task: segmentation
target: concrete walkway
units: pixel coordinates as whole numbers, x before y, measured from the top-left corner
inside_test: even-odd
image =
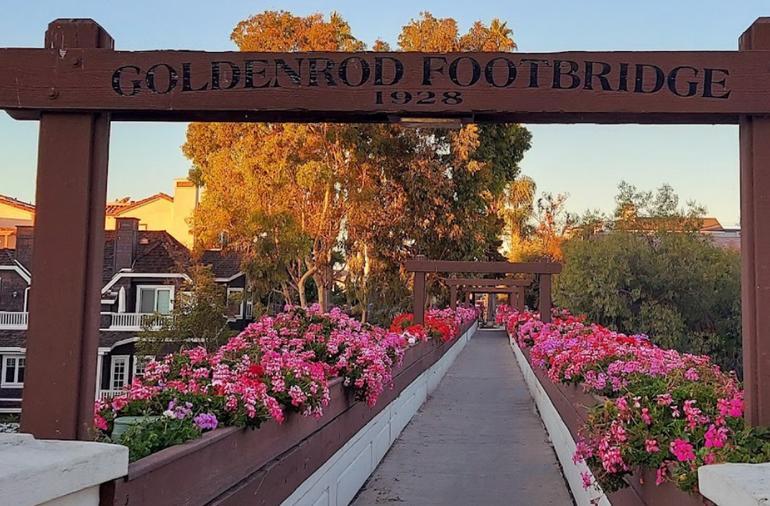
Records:
[[[458,357],[436,390],[402,433],[353,502],[357,506],[393,504],[418,505],[511,505],[534,506],[549,505],[568,506],[573,504],[555,456],[503,331],[499,330],[479,330]]]

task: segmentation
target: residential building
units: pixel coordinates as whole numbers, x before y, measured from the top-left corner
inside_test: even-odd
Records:
[[[101,296],[100,341],[98,351],[97,396],[109,397],[128,385],[136,374],[140,374],[148,357],[136,356],[135,345],[142,330],[150,327],[155,320],[171,313],[175,299],[189,280],[188,271],[193,262],[190,250],[167,231],[142,230],[139,218],[116,217],[114,230],[105,231],[104,263]],[[0,412],[19,412],[24,377],[26,336],[28,317],[28,296],[33,277],[32,252],[33,226],[18,226],[16,232],[16,248],[0,248]],[[233,294],[246,294],[246,280],[237,255],[216,250],[203,252],[200,263],[211,266],[216,282],[224,286],[230,301]],[[251,317],[251,304],[242,296],[227,313],[231,316],[230,325],[236,329],[243,328]]]
[[[173,197],[161,192],[146,198],[134,201],[127,197],[108,202],[105,211],[105,230],[116,230],[117,218],[137,218],[139,222],[139,229],[146,231],[165,231],[187,248],[193,247],[193,235],[191,227],[191,220],[195,209],[199,202],[200,190],[195,184],[186,179],[176,179],[174,183]],[[15,227],[33,225],[35,210],[35,206],[10,197],[0,195],[0,248],[15,248]]]
[[[34,205],[6,196],[0,195],[0,248],[14,248],[16,240],[16,226],[24,226],[33,224],[35,208]]]

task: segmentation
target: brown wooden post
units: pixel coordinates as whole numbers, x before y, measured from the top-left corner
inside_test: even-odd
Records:
[[[413,296],[413,319],[414,323],[420,324],[424,323],[424,316],[426,296],[426,273],[423,271],[417,271],[414,273]],[[425,255],[417,255],[415,260],[425,260]]]
[[[524,310],[526,305],[525,296],[525,291],[524,287],[517,287],[516,300],[516,306],[517,310],[522,311]]]
[[[104,241],[104,230],[110,123],[109,115],[102,113],[42,113],[40,124],[33,261],[33,280],[29,302],[30,313],[27,337],[27,357],[22,409],[22,430],[40,438],[67,439],[88,439],[93,418]],[[56,20],[49,25],[45,40],[46,47],[62,49],[85,48],[113,48],[113,39],[93,20]],[[63,64],[78,67],[82,63],[74,52],[71,57],[62,51]],[[59,96],[60,90],[50,89],[49,96],[53,102]]]
[[[744,382],[746,406],[745,416],[748,424],[770,426],[770,116],[742,116],[740,120],[740,176],[741,198],[742,316]],[[740,37],[739,50],[770,50],[770,18],[760,18]]]
[[[450,286],[450,308],[454,310],[457,306],[457,286]]]
[[[551,309],[552,305],[551,294],[551,274],[539,274],[539,304],[538,309],[540,313],[541,320],[547,323],[551,322]]]

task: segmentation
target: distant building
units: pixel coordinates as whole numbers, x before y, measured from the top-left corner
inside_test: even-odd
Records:
[[[696,230],[701,234],[710,238],[715,245],[725,248],[734,250],[739,252],[741,247],[740,228],[724,228],[716,217],[704,217],[699,219],[700,223],[695,223],[695,227],[690,219],[683,219],[678,217],[668,218],[635,217],[628,220],[616,222],[623,225],[608,228],[606,224],[598,224],[592,232],[599,235],[610,233],[614,230],[622,230],[627,232],[643,234],[651,233],[655,231],[664,230],[671,232],[679,232]]]
[[[193,263],[190,250],[165,231],[140,230],[140,220],[136,218],[116,217],[115,229],[105,231],[97,376],[97,398],[110,398],[130,383],[134,376],[140,374],[148,358],[137,354],[135,348],[140,333],[159,318],[164,318],[172,312],[175,301],[190,278],[187,272]],[[19,412],[24,379],[29,290],[34,278],[32,259],[34,228],[30,226],[18,226],[15,248],[0,248],[0,412]],[[211,267],[216,282],[223,287],[223,296],[227,297],[229,325],[234,330],[242,329],[252,318],[252,304],[247,293],[247,283],[238,255],[218,250],[204,251],[200,263]]]
[[[16,226],[28,226],[33,224],[35,209],[34,205],[6,196],[0,194],[0,249],[5,248],[15,248],[16,240]]]
[[[173,197],[161,192],[143,199],[135,201],[127,197],[107,203],[105,211],[105,230],[115,230],[117,218],[137,218],[139,222],[139,229],[147,231],[165,231],[189,249],[193,246],[193,236],[191,228],[192,215],[199,202],[200,193],[198,186],[186,179],[177,179],[174,183]],[[16,243],[16,226],[32,226],[34,221],[35,206],[0,194],[0,248],[14,248]]]

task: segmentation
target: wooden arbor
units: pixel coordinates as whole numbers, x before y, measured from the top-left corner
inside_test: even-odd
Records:
[[[770,18],[760,18],[741,36],[738,51],[505,53],[272,53],[180,51],[115,51],[110,35],[93,20],[56,20],[47,27],[44,49],[0,48],[0,107],[16,119],[40,121],[34,252],[34,281],[31,292],[22,429],[42,438],[87,438],[92,424],[107,167],[111,121],[282,121],[395,122],[414,123],[414,119],[453,122],[740,124],[742,289],[742,307],[747,421],[770,426],[770,218],[770,76]],[[424,271],[417,271],[416,282],[424,281]]]
[[[509,297],[509,304],[514,305],[519,309],[523,309],[524,305],[525,287],[532,285],[532,279],[526,278],[502,278],[496,279],[452,278],[448,278],[443,281],[450,287],[450,308],[455,309],[457,302],[458,290],[462,290],[466,294],[471,297],[473,293],[507,293]],[[487,289],[478,289],[481,287],[487,287]]]
[[[425,305],[427,298],[425,282],[427,273],[473,273],[496,274],[539,274],[539,307],[543,321],[550,322],[551,318],[551,275],[561,272],[561,264],[547,262],[531,263],[493,262],[455,261],[430,260],[419,254],[415,259],[405,262],[406,271],[414,273],[413,302],[414,322],[423,324],[424,318]],[[475,291],[491,293],[498,291],[494,285],[488,288]],[[473,280],[474,282],[487,283],[497,282],[497,280]],[[506,287],[504,293],[510,293],[510,289]],[[516,283],[516,280],[511,280],[510,283]]]

